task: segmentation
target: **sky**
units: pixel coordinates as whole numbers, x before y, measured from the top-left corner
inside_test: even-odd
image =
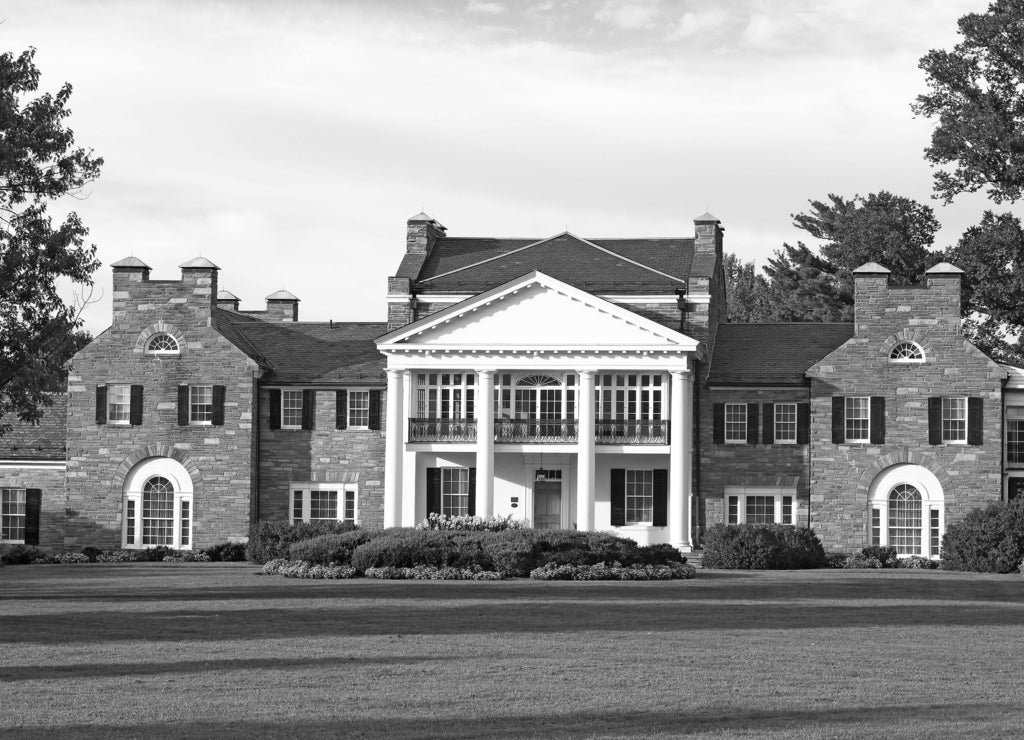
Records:
[[[951,207],[931,198],[931,169],[923,157],[934,122],[914,117],[909,106],[927,87],[917,61],[931,48],[952,48],[959,16],[987,9],[986,0],[618,0],[419,0],[328,2],[309,0],[7,0],[0,10],[0,52],[35,47],[44,90],[72,83],[69,124],[78,142],[105,159],[102,175],[80,198],[57,205],[80,213],[103,261],[84,320],[94,334],[111,323],[109,264],[132,254],[153,267],[152,279],[177,279],[180,264],[200,254],[220,266],[220,286],[241,298],[243,309],[263,309],[265,296],[284,287],[299,297],[301,320],[384,321],[386,280],[402,259],[407,218],[423,210],[447,227],[449,236],[548,237],[566,230],[590,238],[691,236],[695,217],[710,210],[726,228],[725,249],[762,265],[781,244],[807,238],[791,221],[813,199],[889,191],[930,204],[942,225],[935,247],[950,245],[991,206],[981,195],[960,197]]]

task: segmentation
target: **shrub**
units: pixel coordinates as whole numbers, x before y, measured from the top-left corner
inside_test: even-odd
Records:
[[[268,575],[278,575],[291,578],[316,579],[346,579],[356,577],[359,573],[349,565],[340,565],[332,566],[285,559],[275,559],[264,564],[262,572]]]
[[[503,531],[511,529],[517,530],[525,528],[525,521],[513,519],[511,514],[507,517],[493,516],[486,517],[472,516],[452,516],[436,513],[432,513],[415,527],[421,530],[431,529],[440,530],[473,531]]]
[[[97,562],[162,562],[169,556],[174,556],[179,552],[164,546],[158,546],[144,549],[127,549],[108,551],[104,552],[97,556]]]
[[[389,566],[366,569],[365,577],[379,579],[439,580],[500,580],[505,577],[499,572],[482,570],[478,568],[465,568],[445,567],[439,568],[432,566],[421,565],[409,568],[404,568]]]
[[[820,541],[810,528],[785,525],[758,525],[748,524],[732,525],[716,524],[708,528],[704,541],[703,566],[709,568],[738,569],[796,569],[821,567],[828,563]]]
[[[360,545],[355,548],[351,556],[351,565],[360,571],[365,571],[369,568],[390,566],[402,568],[420,565],[430,565],[436,567],[448,566],[458,560],[458,550],[451,533],[436,530],[392,529],[385,531],[382,535]]]
[[[213,562],[241,562],[246,560],[246,546],[244,543],[232,542],[219,543],[208,548],[203,551],[209,558]]]
[[[590,565],[615,562],[631,564],[636,561],[638,547],[634,541],[599,532],[583,532],[572,530],[542,530],[535,544],[536,568],[550,563],[573,565]]]
[[[17,565],[30,564],[41,558],[45,558],[46,554],[40,548],[30,545],[19,544],[0,551],[0,563],[7,565]]]
[[[922,556],[915,555],[904,558],[898,559],[896,567],[910,569],[937,569],[940,565],[939,561],[930,559]]]
[[[95,547],[84,547],[81,552],[88,558],[90,562],[97,562],[98,557],[104,552],[100,549]]]
[[[984,508],[971,510],[961,522],[948,526],[942,544],[942,568],[950,570],[1005,573],[1014,572],[1024,559],[1024,497],[1019,497],[1008,503],[993,503]]]
[[[210,562],[212,558],[204,551],[192,551],[183,550],[179,551],[173,551],[163,557],[162,562]]]
[[[671,545],[663,543],[637,547],[634,560],[634,564],[646,565],[652,565],[676,563],[686,564],[687,559],[681,552]]]
[[[874,558],[878,560],[881,568],[898,568],[898,557],[897,548],[890,546],[869,546],[862,549],[861,554],[864,558]]]
[[[326,534],[297,542],[290,546],[288,557],[293,560],[301,560],[316,564],[328,565],[333,564],[349,564],[354,550],[359,546],[381,534],[381,530],[371,530],[358,529],[346,532]]]
[[[287,557],[291,545],[296,542],[329,533],[339,533],[353,530],[358,527],[350,522],[326,521],[293,524],[277,521],[260,521],[250,527],[249,537],[246,547],[246,556],[250,561],[262,564],[274,559]]]
[[[849,556],[845,561],[843,567],[849,569],[880,569],[885,567],[879,558],[872,556],[866,556],[862,553]]]
[[[670,564],[648,565],[623,565],[617,562],[588,565],[573,565],[550,563],[530,571],[530,578],[537,580],[667,580],[675,578],[694,578],[697,572],[693,566],[674,561]]]

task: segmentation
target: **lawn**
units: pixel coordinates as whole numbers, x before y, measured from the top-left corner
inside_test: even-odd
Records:
[[[1024,730],[1024,578],[918,571],[699,572],[696,580],[654,583],[297,581],[265,576],[252,564],[160,564],[7,567],[0,572],[0,736],[13,737],[544,737],[1018,737]]]

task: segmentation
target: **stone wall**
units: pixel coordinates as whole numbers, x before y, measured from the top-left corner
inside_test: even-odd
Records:
[[[38,465],[20,466],[0,462],[0,488],[41,489],[41,497],[39,547],[46,550],[59,552],[64,549],[63,535],[65,520],[65,471],[63,465]]]

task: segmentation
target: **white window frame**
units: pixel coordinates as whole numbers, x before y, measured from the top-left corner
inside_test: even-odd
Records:
[[[941,418],[941,432],[942,444],[967,444],[968,430],[968,397],[944,397],[940,400],[942,405]],[[947,424],[951,425],[955,423],[962,423],[962,435],[953,436],[952,432],[947,437]],[[954,409],[954,403],[959,407]]]
[[[653,526],[654,492],[654,469],[625,469],[625,488],[624,497],[625,507],[624,520],[625,526]],[[645,511],[650,513],[650,517],[642,518],[636,518],[637,511]],[[635,505],[637,500],[644,501],[640,506]],[[635,502],[631,508],[630,503],[631,499]],[[631,519],[630,513],[635,514]]]
[[[724,440],[725,444],[746,444],[749,423],[748,412],[748,405],[745,403],[724,403]],[[742,424],[742,435],[738,437],[730,436],[730,424],[737,425]],[[742,416],[742,422],[734,419],[730,422],[730,409],[739,409]]]
[[[918,343],[907,340],[901,340],[893,345],[889,354],[889,362],[896,364],[919,364],[926,362],[926,356],[923,349]],[[905,346],[913,349],[920,356],[914,357],[898,357],[894,356],[900,348]]]
[[[302,428],[303,406],[303,390],[287,389],[281,389],[281,406],[280,410],[281,414],[281,429],[296,430]],[[288,423],[286,420],[290,412],[293,416],[297,411],[298,423]],[[294,406],[295,397],[298,401],[298,405]],[[289,399],[293,399],[293,404],[288,404]]]
[[[450,421],[475,418],[476,387],[477,381],[475,371],[434,371],[417,373],[415,393],[416,418],[425,419],[441,419]]]
[[[850,443],[870,443],[871,435],[871,396],[846,396],[844,399],[844,441]],[[864,436],[851,436],[851,421],[864,421]],[[850,410],[860,405],[856,402],[864,402],[864,416],[853,416]]]
[[[213,385],[189,385],[189,425],[198,426],[208,426],[213,424]],[[197,418],[197,406],[209,406],[209,419],[204,419]],[[197,392],[201,392],[205,390],[208,391],[208,403],[200,403],[197,399]]]
[[[1010,466],[1024,466],[1024,406],[1006,406],[1004,416],[1006,420],[1005,429],[1005,449],[1006,464]],[[1018,449],[1012,460],[1010,454],[1011,444]],[[1016,426],[1020,424],[1020,428],[1011,430],[1011,425]],[[1016,438],[1011,440],[1011,434]]]
[[[107,384],[106,404],[107,410],[106,424],[117,425],[129,426],[131,423],[131,384],[122,384]],[[119,409],[124,408],[124,419],[115,418],[115,408]],[[120,393],[123,393],[123,400],[117,400]]]
[[[779,444],[796,444],[798,432],[798,406],[797,402],[782,402],[773,404],[774,443]],[[792,408],[792,420],[780,421],[780,407]],[[785,430],[786,435],[790,434],[791,427],[791,437],[787,436],[784,437],[780,429]],[[780,424],[785,424],[785,427],[780,427]]]
[[[666,408],[665,400],[669,384],[664,374],[655,372],[620,372],[616,373],[595,373],[595,418],[600,421],[633,423],[640,422],[660,422],[665,420]]]
[[[181,342],[175,337],[167,332],[158,332],[146,339],[145,352],[148,355],[165,356],[175,356],[180,355],[181,349]],[[153,349],[152,345],[160,337],[167,337],[175,344],[175,349]]]
[[[292,483],[289,493],[289,521],[294,524],[301,522],[308,523],[312,521],[349,521],[357,525],[359,521],[359,500],[357,484],[345,483],[306,482],[306,483]],[[312,491],[327,492],[333,491],[338,493],[337,509],[334,518],[323,518],[311,519],[312,513]],[[350,500],[352,517],[346,516]],[[300,516],[296,517],[297,512]]]
[[[21,520],[20,528],[21,538],[4,537],[5,531],[0,527],[0,542],[7,544],[25,544],[24,536],[27,517],[27,489],[15,487],[3,487],[0,491],[0,521]],[[5,534],[10,534],[18,528],[8,526]],[[20,503],[20,512],[14,510]],[[20,492],[20,502],[16,500]]]
[[[936,559],[940,556],[932,550],[933,539],[937,539],[935,551],[941,547],[941,540],[945,531],[944,510],[944,497],[940,483],[933,473],[919,466],[907,464],[895,466],[885,471],[872,483],[867,512],[868,544],[889,547],[889,513],[890,495],[895,488],[901,485],[913,486],[921,496],[921,546],[918,552],[898,551],[900,557],[915,555]]]
[[[441,481],[441,513],[448,516],[468,516],[468,505],[471,492],[469,488],[470,476],[468,467],[441,467],[440,471]],[[445,502],[456,498],[465,503],[456,508]],[[464,491],[455,489],[464,487]]]
[[[796,489],[789,487],[743,486],[726,486],[724,496],[724,520],[726,524],[747,524],[747,501],[751,498],[762,497],[773,498],[773,524],[795,525],[797,514],[797,504]],[[736,520],[732,521],[731,501],[734,497],[737,503]],[[783,515],[787,497],[789,501],[789,521],[783,521]],[[764,525],[768,522],[759,522]]]
[[[369,429],[370,405],[370,391],[367,389],[350,390],[347,391],[347,427],[353,429]],[[360,421],[353,412],[362,412],[359,416],[365,417]],[[355,402],[357,398],[362,402],[358,407]]]
[[[178,491],[176,485],[173,494],[173,514],[172,544],[166,546],[179,550],[193,550],[193,542],[195,515],[193,492],[189,491]],[[143,539],[143,501],[144,493],[140,491],[133,491],[124,494],[125,510],[122,537],[124,549],[143,549],[159,546],[155,544],[144,544]],[[188,506],[188,526],[183,528],[182,506]],[[133,514],[130,507],[134,507]]]

